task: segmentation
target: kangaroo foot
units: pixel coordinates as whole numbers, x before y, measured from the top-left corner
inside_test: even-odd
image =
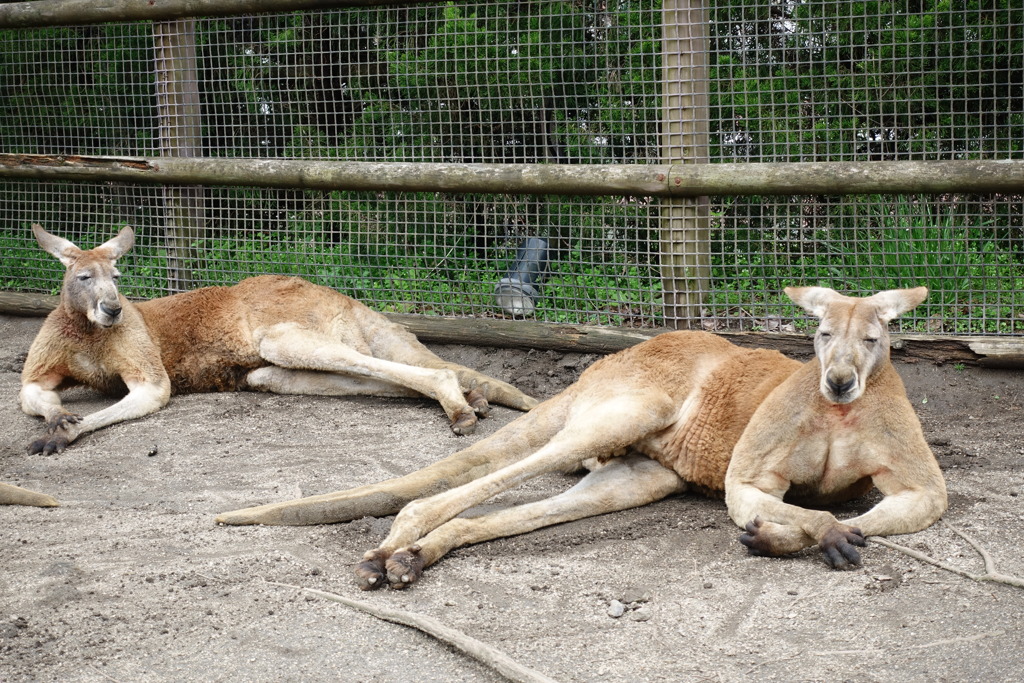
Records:
[[[28,449],[29,454],[41,454],[45,456],[62,453],[70,442],[70,440],[63,433],[59,432],[54,433],[50,433],[30,443]]]
[[[383,550],[377,549],[366,552],[363,561],[357,564],[354,570],[357,578],[357,584],[362,591],[375,590],[384,587],[387,583],[385,579],[385,563],[388,557]]]
[[[477,415],[471,408],[470,410],[462,412],[456,414],[451,424],[451,431],[457,435],[466,435],[474,433],[478,419]]]
[[[405,549],[399,550],[392,554],[386,564],[388,580],[392,588],[403,589],[416,582],[422,575],[424,567],[424,561],[420,554],[421,546],[413,545]]]
[[[866,546],[866,541],[860,529],[843,525],[839,525],[829,530],[821,540],[819,546],[824,554],[827,563],[834,569],[845,569],[860,565],[861,561],[860,554],[854,546]]]
[[[490,406],[485,396],[477,389],[473,389],[465,393],[467,403],[473,408],[476,415],[480,417],[486,417],[490,411]]]

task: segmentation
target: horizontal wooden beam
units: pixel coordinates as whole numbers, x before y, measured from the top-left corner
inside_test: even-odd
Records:
[[[480,318],[466,318],[401,314],[387,314],[388,318],[403,325],[424,342],[607,354],[627,348],[669,330],[661,328],[622,328],[544,323],[532,321]],[[982,337],[941,337],[929,335],[898,334],[892,336],[892,357],[903,362],[959,363],[991,367],[1024,368],[1024,338]],[[733,332],[715,333],[743,347],[775,349],[793,358],[806,359],[813,356],[813,339],[805,335],[774,333]],[[45,316],[56,307],[59,297],[39,294],[0,291],[0,314],[23,316]]]
[[[218,158],[141,158],[73,155],[39,155],[0,153],[0,178],[102,182],[107,181],[169,185],[242,186],[327,190],[575,195],[671,196],[911,193],[1024,193],[1024,160],[841,162],[763,164],[757,163],[641,165],[469,164]]]
[[[399,322],[425,342],[541,349],[587,353],[613,353],[670,330],[662,328],[621,328],[569,325],[497,319],[459,318],[389,314],[390,318]],[[956,337],[942,337],[930,335],[894,334],[892,338],[892,358],[904,362],[958,363],[991,367],[1024,368],[1024,338]],[[794,358],[805,360],[814,356],[813,338],[808,335],[773,333],[716,331],[715,334],[743,347],[772,349]]]
[[[0,5],[0,28],[23,28],[135,21],[163,21],[188,17],[243,16],[259,13],[369,6],[395,3],[387,0],[34,0]],[[402,0],[403,5],[426,0]]]
[[[24,317],[40,317],[45,316],[55,309],[59,301],[59,297],[55,296],[39,294],[0,291],[0,314]]]
[[[463,344],[471,346],[493,346],[529,349],[539,349],[586,353],[612,353],[644,341],[667,330],[658,328],[632,329],[594,326],[554,324],[531,321],[484,318],[467,318],[397,314],[386,314],[390,319],[403,325],[423,342]]]

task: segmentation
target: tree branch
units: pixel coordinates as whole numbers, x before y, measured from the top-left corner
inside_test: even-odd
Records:
[[[433,618],[428,616],[354,600],[337,594],[268,580],[267,583],[303,591],[331,601],[338,602],[371,615],[377,618],[417,629],[453,646],[459,650],[496,671],[510,680],[525,683],[555,683],[553,679],[521,665],[494,647],[452,628]]]
[[[1004,574],[998,571],[994,561],[986,550],[975,540],[943,519],[942,523],[951,530],[970,544],[981,556],[985,565],[985,573],[978,574],[970,572],[940,561],[916,550],[893,542],[881,537],[873,536],[868,539],[873,542],[895,550],[920,561],[978,582],[996,582],[1024,589],[1024,579],[1012,575]]]

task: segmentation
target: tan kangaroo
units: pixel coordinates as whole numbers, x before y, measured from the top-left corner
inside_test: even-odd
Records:
[[[217,519],[228,524],[313,524],[398,513],[387,538],[355,568],[361,588],[405,587],[419,579],[423,570],[453,548],[603,513],[635,507],[687,490],[724,493],[731,518],[747,531],[739,539],[754,554],[781,555],[819,544],[829,565],[840,569],[861,562],[857,549],[866,536],[915,532],[934,523],[946,509],[945,484],[899,377],[889,360],[888,321],[923,302],[927,288],[882,292],[866,298],[849,298],[824,287],[787,288],[787,296],[821,320],[815,339],[816,360],[801,364],[774,351],[745,349],[703,332],[670,332],[595,362],[573,385],[489,437],[441,461],[406,476],[345,491],[227,513]],[[466,519],[458,514],[540,473],[569,470],[585,463],[592,470],[574,488],[548,499]],[[874,484],[885,496],[871,511],[840,523],[831,513],[799,507],[791,501],[826,505],[864,494]]]
[[[44,417],[48,432],[30,445],[30,452],[58,453],[79,436],[114,423],[143,416],[164,407],[172,394],[250,389],[278,393],[320,395],[423,396],[439,400],[457,435],[471,432],[491,401],[526,411],[538,403],[512,386],[462,366],[441,360],[402,327],[343,294],[295,277],[258,276],[231,287],[210,287],[134,304],[119,293],[116,260],[132,247],[135,233],[128,227],[104,244],[87,252],[33,224],[33,231],[41,247],[66,265],[59,305],[48,317],[30,349],[22,375],[21,404],[25,413]],[[113,405],[81,418],[63,408],[58,391],[83,384],[105,393],[127,394]]]

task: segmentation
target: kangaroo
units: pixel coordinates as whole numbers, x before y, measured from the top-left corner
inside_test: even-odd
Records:
[[[57,454],[78,437],[111,424],[148,415],[164,406],[172,394],[250,389],[284,394],[398,396],[426,396],[439,401],[457,435],[472,433],[478,418],[487,415],[490,401],[529,411],[538,402],[506,383],[437,357],[402,327],[348,296],[296,277],[257,276],[230,287],[210,287],[133,304],[119,293],[116,261],[134,245],[134,231],[125,226],[116,237],[91,250],[84,250],[34,224],[32,228],[39,245],[66,266],[59,305],[47,318],[29,351],[22,375],[21,404],[25,413],[44,417],[47,432],[29,446],[30,453]],[[83,384],[107,394],[126,394],[113,405],[83,417],[64,409],[58,391]]]
[[[216,520],[226,524],[316,524],[398,513],[387,538],[356,566],[357,581],[362,589],[409,587],[421,577],[423,570],[454,548],[590,516],[640,506],[686,490],[724,496],[729,515],[744,531],[739,540],[755,555],[785,555],[816,544],[834,569],[859,564],[865,536],[909,533],[926,528],[940,517],[948,505],[943,478],[889,355],[888,321],[923,302],[927,288],[885,291],[866,298],[847,297],[822,287],[786,288],[789,298],[821,320],[815,338],[815,359],[803,365],[774,351],[742,348],[706,332],[668,332],[595,362],[573,385],[490,436],[449,457],[403,477],[340,492],[230,512]],[[592,470],[570,489],[551,498],[473,517],[457,517],[469,508],[538,474],[574,469],[582,464]],[[829,504],[859,497],[874,485],[885,497],[868,512],[841,523],[829,512],[806,509],[795,504]]]

